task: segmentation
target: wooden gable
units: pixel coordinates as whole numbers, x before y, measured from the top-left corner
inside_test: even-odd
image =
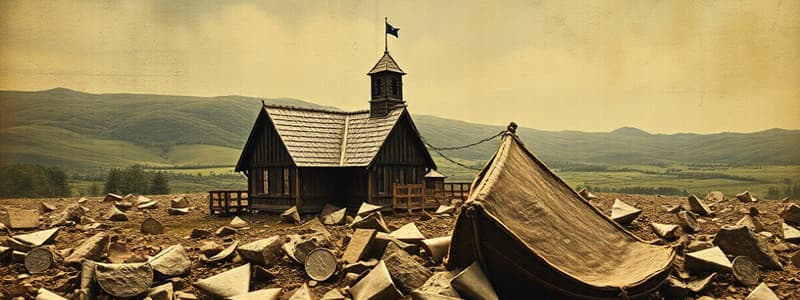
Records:
[[[423,166],[426,168],[435,169],[436,165],[426,148],[408,112],[405,110],[384,142],[371,164],[388,165],[394,165]]]
[[[254,167],[283,166],[290,166],[294,164],[282,140],[269,117],[263,109],[257,119],[249,137],[246,143],[236,167],[236,171],[244,171]]]

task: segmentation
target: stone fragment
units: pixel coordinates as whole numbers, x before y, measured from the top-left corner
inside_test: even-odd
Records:
[[[205,241],[199,248],[200,252],[207,257],[211,257],[222,251],[225,248],[213,241]]]
[[[736,280],[740,283],[746,286],[754,286],[758,284],[760,275],[759,268],[758,264],[754,261],[748,257],[744,256],[738,256],[733,260],[732,265],[732,272]]]
[[[83,225],[87,225],[97,223],[97,221],[87,216],[81,216],[79,224]]]
[[[790,260],[792,263],[796,268],[800,268],[800,251],[796,252],[790,257]]]
[[[95,281],[95,270],[97,263],[91,260],[86,259],[81,263],[80,284],[80,291],[81,299],[95,299],[99,291],[99,287]]]
[[[396,230],[390,233],[390,237],[391,236],[401,241],[409,243],[421,243],[421,241],[425,239],[424,235],[420,231],[416,225],[412,222],[402,226]]]
[[[376,236],[372,241],[369,248],[369,254],[371,254],[366,257],[381,257],[389,244],[394,244],[405,251],[411,254],[418,255],[420,250],[420,246],[416,244],[412,244],[401,241],[388,234],[381,232],[377,232]]]
[[[380,231],[388,233],[389,230],[380,212],[374,212],[364,216],[356,216],[353,221],[348,227],[354,228],[373,229]]]
[[[696,219],[693,213],[688,211],[681,211],[676,214],[677,222],[686,232],[695,232],[699,231],[699,224]]]
[[[33,229],[39,227],[39,214],[37,210],[28,210],[24,209],[8,208],[7,211],[6,219],[2,222],[10,229]]]
[[[82,241],[73,251],[71,255],[66,258],[64,262],[71,265],[80,265],[83,259],[98,260],[107,250],[110,239],[110,234],[103,232],[94,235]]]
[[[360,274],[373,268],[378,264],[378,259],[370,259],[366,261],[360,261],[353,263],[345,265],[341,268],[343,273],[353,273]]]
[[[194,285],[198,288],[214,296],[221,297],[231,297],[247,293],[250,285],[250,272],[251,266],[249,263],[198,281]]]
[[[56,256],[50,246],[43,246],[31,249],[26,255],[24,259],[24,265],[29,274],[34,274],[44,272],[55,264],[55,260]]]
[[[678,225],[670,224],[651,223],[650,226],[653,232],[658,236],[665,239],[670,240],[677,238],[677,233]]]
[[[749,257],[759,264],[769,269],[778,270],[782,270],[783,268],[777,256],[767,243],[767,242],[759,239],[745,226],[734,226],[724,225],[717,233],[713,241],[724,253],[737,256],[745,256]]]
[[[687,282],[687,288],[695,293],[700,293],[708,287],[713,283],[717,273],[712,273],[707,276],[698,278],[694,280]]]
[[[304,264],[306,274],[312,279],[319,282],[328,280],[336,272],[338,267],[336,255],[331,250],[324,248],[318,248],[311,251],[306,257]]]
[[[147,298],[154,300],[173,300],[174,288],[171,282],[165,283],[152,288],[147,291]]]
[[[170,201],[171,207],[172,208],[189,208],[190,204],[187,198],[187,197],[183,195],[178,197],[174,198]]]
[[[786,223],[782,223],[782,235],[781,235],[783,239],[784,240],[788,242],[796,243],[800,242],[800,230]]]
[[[67,300],[67,299],[44,288],[40,288],[37,292],[37,296],[36,296],[35,300]]]
[[[435,217],[425,210],[422,210],[419,216],[418,220],[422,222],[430,220],[434,218]]]
[[[156,200],[149,200],[151,201],[144,202],[140,202],[140,203],[136,205],[138,210],[139,209],[141,210],[144,209],[153,209],[158,208],[158,201]]]
[[[267,283],[271,281],[276,278],[279,274],[275,272],[273,272],[263,267],[259,266],[254,266],[253,277],[256,281],[263,283]]]
[[[368,215],[376,212],[380,212],[382,210],[383,206],[376,205],[365,202],[362,202],[357,212],[356,216],[359,216],[364,217]]]
[[[267,289],[262,289],[239,295],[227,298],[229,300],[279,300],[282,289],[280,288],[269,288]]]
[[[699,273],[706,272],[723,272],[727,273],[731,272],[732,264],[723,251],[718,247],[714,247],[708,249],[687,253],[685,256],[684,268],[686,271]]]
[[[749,191],[744,191],[744,192],[737,194],[736,193],[736,197],[739,201],[744,202],[756,202],[757,200],[754,196],[753,198]]]
[[[72,225],[76,224],[80,222],[80,217],[85,214],[85,210],[79,203],[74,203],[69,205],[61,212],[50,216],[51,226]]]
[[[315,232],[323,234],[326,238],[328,238],[332,235],[330,233],[321,221],[317,218],[313,218],[307,222],[302,225],[303,228],[306,228],[311,230]]]
[[[164,233],[164,229],[162,223],[157,220],[151,217],[146,218],[141,224],[140,229],[141,232],[145,234],[155,235]]]
[[[52,243],[56,237],[59,231],[59,228],[50,228],[52,229],[43,230],[25,234],[14,235],[12,238],[27,245],[31,247],[31,248],[40,246],[46,244]]]
[[[250,227],[250,224],[246,221],[237,216],[232,219],[228,226],[229,226],[236,229],[241,229]]]
[[[682,205],[678,204],[674,204],[676,205],[662,205],[662,206],[667,213],[676,213],[682,210],[684,210],[683,209]]]
[[[713,243],[712,242],[704,241],[691,241],[686,247],[686,252],[695,252],[701,250],[712,248],[714,247]]]
[[[411,300],[458,300],[463,298],[446,296],[433,293],[416,290],[409,295]]]
[[[276,262],[283,256],[281,249],[285,239],[277,235],[268,238],[255,241],[238,247],[237,251],[242,258],[246,261],[258,265],[268,267],[272,266]]]
[[[323,224],[328,225],[341,225],[345,224],[346,220],[346,208],[340,208],[334,205],[330,204],[326,204],[323,208],[320,214],[321,218]]]
[[[126,242],[120,240],[119,236],[116,235],[111,237],[107,253],[108,260],[112,263],[123,263],[132,256],[132,252]]]
[[[715,202],[721,202],[725,200],[725,197],[723,193],[719,191],[711,191],[705,196],[705,200]]]
[[[387,299],[401,299],[402,295],[395,286],[384,262],[380,261],[376,267],[372,269],[369,273],[350,288],[350,291],[354,300]]]
[[[118,201],[114,203],[114,205],[115,207],[123,211],[127,211],[131,209],[133,207],[133,203],[126,201]]]
[[[218,263],[226,260],[230,258],[237,248],[239,244],[238,240],[232,243],[227,247],[223,250],[213,256],[208,258],[207,262],[210,263]]]
[[[228,226],[223,226],[216,230],[215,235],[219,237],[222,237],[232,235],[238,233],[238,230],[230,227]]]
[[[762,282],[752,291],[748,295],[744,300],[779,300],[778,296],[764,283]]]
[[[41,202],[40,210],[45,213],[50,212],[57,210],[57,208],[55,205],[42,201],[44,202]]]
[[[294,291],[288,299],[289,300],[312,300],[316,299],[316,297],[307,284],[304,284]]]
[[[109,193],[104,197],[103,202],[113,202],[120,201],[124,198],[121,196],[113,193]]]
[[[438,295],[457,298],[461,298],[457,291],[451,286],[450,282],[452,281],[453,275],[452,273],[445,271],[443,272],[436,272],[419,288],[414,292],[421,292],[430,293]]]
[[[206,238],[211,236],[211,232],[209,230],[194,228],[191,233],[190,236],[192,238]]]
[[[300,264],[304,264],[306,256],[308,253],[317,248],[325,246],[327,242],[324,234],[318,233],[312,233],[314,234],[298,235],[294,234],[288,236],[289,240],[281,246],[282,248],[287,255],[296,262]]]
[[[290,208],[281,213],[281,221],[287,223],[298,223],[302,222],[300,217],[296,206],[294,206]]]
[[[685,283],[679,279],[671,275],[670,275],[660,288],[660,292],[669,299],[682,299],[688,295],[689,290]]]
[[[787,206],[781,211],[780,215],[783,219],[785,223],[796,226],[800,226],[800,206],[794,203],[792,203]]]
[[[735,224],[738,225],[742,225],[747,227],[754,232],[759,232],[764,231],[764,227],[762,223],[760,221],[757,216],[752,216],[748,214],[749,215],[745,215]]]
[[[422,244],[426,251],[434,262],[439,263],[443,261],[443,259],[448,253],[451,242],[451,236],[445,236],[441,237],[423,240]]]
[[[634,221],[641,214],[642,210],[632,206],[618,199],[615,199],[612,205],[611,214],[611,219],[621,225],[627,225]]]
[[[426,268],[414,259],[412,255],[401,249],[395,243],[391,243],[387,246],[382,258],[392,278],[397,285],[398,289],[407,294],[423,285],[432,275],[431,271]]]
[[[583,199],[588,200],[593,200],[598,199],[598,197],[590,192],[585,188],[582,188],[578,193]]]
[[[153,269],[148,263],[126,264],[109,264],[97,263],[95,270],[95,280],[104,291],[109,294],[116,297],[132,297],[142,294],[148,290],[153,282]]]
[[[107,220],[114,221],[127,221],[128,217],[126,213],[120,210],[115,206],[111,206],[109,210],[105,216]]]
[[[490,282],[483,271],[479,263],[476,261],[452,278],[451,285],[462,297],[470,299],[500,300]]]
[[[9,263],[11,260],[11,255],[13,251],[12,248],[3,246],[0,246],[0,263]]]
[[[13,250],[11,254],[11,261],[15,263],[24,263],[24,260],[27,253],[25,252],[24,252]],[[27,274],[23,274],[23,275],[28,276]]]
[[[168,207],[167,212],[169,215],[185,215],[189,213],[190,212],[189,208],[169,208]]]
[[[324,294],[320,300],[343,300],[347,299],[342,293],[340,289],[336,288],[333,288]]]
[[[152,267],[157,278],[166,278],[186,275],[189,274],[191,267],[191,261],[185,252],[184,248],[180,244],[176,244],[165,249],[149,259],[148,262]]]
[[[174,300],[198,300],[199,298],[193,294],[188,293],[180,291],[178,291],[174,293]]]
[[[690,195],[688,198],[688,203],[691,211],[702,216],[709,216],[713,213],[709,206],[705,204],[706,203],[702,200],[701,200],[694,195]]]
[[[455,207],[450,205],[440,205],[436,210],[434,214],[439,215],[448,214],[452,215],[455,211]]]

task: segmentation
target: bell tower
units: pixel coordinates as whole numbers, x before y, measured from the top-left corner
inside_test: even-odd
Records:
[[[370,117],[381,117],[385,116],[394,108],[405,105],[403,98],[402,83],[402,78],[406,73],[402,71],[395,61],[390,55],[386,50],[380,59],[367,75],[370,75],[371,85]]]

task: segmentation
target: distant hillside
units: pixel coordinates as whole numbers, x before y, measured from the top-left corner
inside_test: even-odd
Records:
[[[257,115],[261,99],[240,96],[198,97],[137,94],[89,94],[61,88],[37,92],[0,91],[0,164],[20,162],[35,162],[78,170],[125,166],[135,163],[164,167],[219,166],[233,165]],[[623,128],[607,133],[591,133],[571,131],[543,131],[523,127],[517,131],[524,142],[544,160],[554,166],[577,164],[629,165],[634,164],[718,164],[753,165],[800,165],[800,131],[775,129],[754,133],[686,134],[652,134],[633,128]],[[424,115],[414,115],[415,121],[422,134],[431,144],[441,147],[465,144],[497,133],[505,127],[483,125]],[[498,143],[494,141],[476,147],[445,153],[463,162],[478,165],[492,154]],[[264,100],[269,103],[307,107],[323,107],[303,100],[280,98]],[[446,173],[452,165],[438,158]],[[523,126],[526,120],[513,120]]]

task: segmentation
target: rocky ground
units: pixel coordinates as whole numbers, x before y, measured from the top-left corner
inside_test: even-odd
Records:
[[[206,193],[185,195],[193,207],[188,214],[176,216],[166,214],[170,201],[175,195],[149,197],[160,202],[159,208],[146,210],[131,209],[128,213],[129,220],[116,222],[106,220],[105,216],[112,204],[97,197],[89,198],[83,205],[89,209],[87,216],[104,225],[98,228],[87,230],[81,226],[63,226],[54,243],[56,251],[76,247],[81,241],[99,232],[108,232],[117,236],[119,244],[127,245],[133,255],[128,260],[145,259],[176,243],[182,245],[191,260],[191,274],[173,283],[175,288],[202,298],[208,297],[195,288],[192,283],[243,264],[241,258],[236,257],[218,264],[207,264],[201,257],[201,246],[210,240],[225,247],[237,239],[242,244],[276,235],[310,233],[311,229],[302,225],[280,223],[280,216],[265,214],[244,214],[239,217],[250,223],[250,228],[227,237],[189,238],[192,230],[198,228],[213,231],[229,223],[233,217],[209,216]],[[760,281],[765,283],[782,299],[800,299],[800,268],[790,263],[790,258],[800,247],[781,241],[781,218],[778,214],[787,203],[776,201],[759,201],[751,204],[739,202],[735,199],[711,204],[715,214],[708,217],[699,217],[700,232],[684,235],[686,240],[712,239],[717,230],[724,225],[733,225],[754,207],[760,212],[759,219],[773,236],[767,239],[770,246],[777,254],[784,266],[783,271],[761,270]],[[18,298],[33,299],[42,286],[69,299],[79,299],[75,290],[79,288],[79,270],[60,263],[39,274],[29,274],[22,263],[0,263],[0,299]],[[600,198],[590,201],[609,215],[614,199],[619,199],[644,211],[627,229],[644,240],[658,239],[648,226],[650,222],[676,224],[675,214],[665,212],[665,206],[680,204],[688,207],[686,198],[637,195],[597,194]],[[278,276],[267,282],[251,282],[251,290],[276,287],[291,291],[310,281],[302,266],[284,257],[269,269]],[[413,221],[426,238],[450,235],[455,219],[449,216],[437,216],[430,220],[421,220],[419,215],[396,214],[383,217],[391,231]],[[708,296],[723,299],[744,299],[754,287],[740,285],[730,274],[719,274],[711,286],[699,293],[689,293],[690,297]],[[78,199],[0,199],[0,215],[12,208],[35,209],[45,202],[56,206],[56,211],[42,214],[41,230],[48,228],[48,215],[57,213]],[[353,230],[343,226],[326,226],[332,235],[332,248],[338,254],[344,252]],[[340,274],[327,281],[312,284],[311,290],[319,297],[334,288],[344,287],[344,277]],[[146,235],[140,233],[140,223],[149,217],[159,220],[164,226],[164,234]],[[680,256],[676,262],[675,277],[685,281],[692,279],[676,265],[683,263]],[[302,221],[307,221],[318,216],[305,214]],[[11,230],[14,235],[35,230]],[[1,232],[0,240],[7,239],[8,232]],[[664,243],[679,244],[681,239]],[[653,299],[663,298],[654,294]],[[438,268],[428,263],[427,267]]]

